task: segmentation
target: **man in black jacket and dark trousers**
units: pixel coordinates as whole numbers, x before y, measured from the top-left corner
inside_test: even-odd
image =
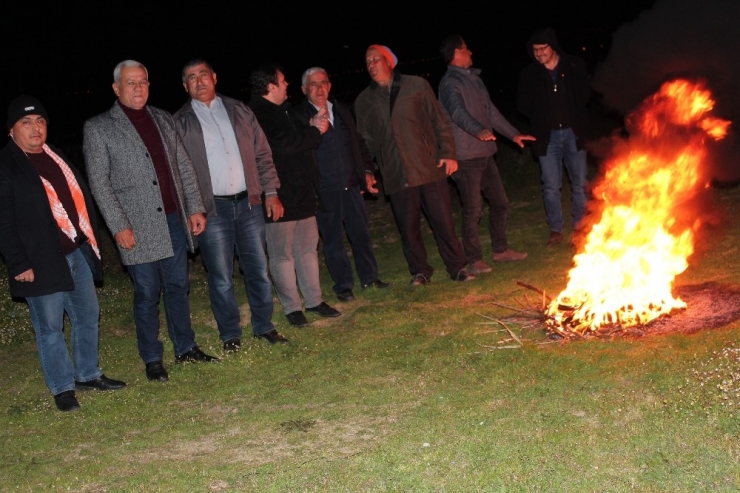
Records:
[[[126,383],[106,377],[99,366],[98,355],[99,319],[100,312],[94,281],[102,279],[97,221],[91,195],[79,173],[61,153],[46,144],[48,116],[45,109],[38,100],[29,96],[21,96],[9,103],[7,124],[10,140],[0,154],[0,249],[7,268],[11,296],[26,298],[36,338],[39,357],[45,381],[60,411],[72,411],[80,407],[74,390],[114,390],[124,388]],[[71,325],[72,356],[68,351],[64,333],[64,315],[66,311]]]
[[[540,161],[544,203],[550,232],[547,246],[552,246],[562,242],[564,221],[561,208],[561,195],[563,167],[568,171],[571,187],[571,208],[572,226],[576,228],[585,211],[586,197],[587,163],[584,142],[591,135],[586,106],[591,94],[591,85],[583,59],[564,54],[552,29],[548,28],[534,33],[527,44],[527,52],[535,60],[521,72],[518,94],[518,109],[530,119],[531,133],[537,140],[532,143],[533,152]]]
[[[344,244],[345,230],[352,250],[355,264],[363,288],[386,288],[391,285],[378,280],[378,269],[368,228],[366,211],[363,196],[365,192],[376,193],[372,159],[368,150],[357,131],[355,122],[348,108],[340,102],[329,98],[331,84],[326,70],[320,67],[313,67],[306,70],[302,77],[302,90],[307,98],[296,108],[305,123],[321,111],[326,112],[330,124],[317,150],[320,175],[319,195],[322,206],[317,213],[317,221],[328,269],[334,281],[333,288],[339,300],[345,302],[354,300],[353,288],[354,283],[352,269]]]
[[[323,301],[319,279],[319,271],[317,251],[319,236],[316,221],[318,179],[318,169],[314,153],[329,125],[328,116],[325,111],[320,112],[310,120],[310,126],[301,122],[291,109],[287,93],[288,83],[281,68],[277,65],[265,65],[254,70],[250,76],[252,95],[248,105],[255,115],[266,136],[273,153],[273,158],[281,186],[278,190],[278,196],[284,208],[284,216],[277,221],[266,223],[266,238],[270,272],[286,317],[293,326],[306,326],[308,322],[303,311],[298,286],[307,310],[325,317],[337,317],[341,314]]]

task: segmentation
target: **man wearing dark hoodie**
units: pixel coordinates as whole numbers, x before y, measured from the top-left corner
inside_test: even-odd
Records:
[[[567,171],[571,186],[571,208],[572,226],[576,228],[584,213],[586,201],[585,189],[587,176],[586,152],[583,146],[584,140],[591,136],[586,106],[591,94],[590,80],[583,59],[563,53],[552,28],[547,28],[534,33],[527,43],[527,51],[534,61],[521,72],[518,93],[518,110],[530,119],[531,132],[537,140],[532,143],[532,149],[540,164],[544,203],[550,233],[547,246],[557,245],[562,242],[564,221],[561,208],[561,195],[563,168]]]

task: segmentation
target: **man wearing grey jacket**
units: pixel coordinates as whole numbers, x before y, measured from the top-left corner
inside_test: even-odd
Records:
[[[479,76],[480,70],[472,67],[472,53],[460,35],[450,35],[441,42],[440,49],[441,58],[449,66],[439,85],[439,99],[453,127],[459,168],[452,176],[457,185],[463,206],[463,223],[462,230],[463,246],[470,273],[477,274],[491,272],[491,268],[482,258],[478,229],[482,211],[481,192],[489,204],[489,232],[491,237],[494,262],[514,261],[526,258],[527,254],[509,249],[506,234],[508,200],[493,156],[498,151],[493,130],[503,135],[522,148],[526,140],[535,140],[533,136],[520,134],[503,116],[494,105],[484,84]]]
[[[170,114],[160,109],[146,105],[149,93],[148,71],[140,62],[127,60],[118,64],[114,71],[113,89],[118,99],[110,110],[88,120],[84,126],[83,149],[91,191],[106,222],[117,243],[122,260],[134,284],[133,308],[139,353],[146,366],[148,380],[167,381],[168,374],[163,364],[163,345],[159,338],[159,296],[163,295],[169,336],[173,344],[177,362],[218,361],[214,357],[207,355],[197,346],[191,325],[188,295],[187,249],[195,250],[195,236],[202,233],[206,225],[205,210],[192,163],[176,131],[174,121]]]
[[[185,64],[182,73],[183,86],[191,98],[174,115],[178,132],[195,167],[208,217],[207,227],[199,239],[200,254],[207,271],[211,305],[225,351],[238,351],[241,347],[240,313],[235,294],[233,275],[234,255],[236,251],[242,272],[250,309],[253,336],[273,343],[285,343],[289,340],[277,332],[272,321],[273,309],[272,286],[268,276],[268,265],[266,251],[266,218],[276,222],[283,214],[283,207],[277,194],[280,183],[267,139],[254,114],[243,102],[216,93],[217,76],[209,63],[201,59],[194,59]]]

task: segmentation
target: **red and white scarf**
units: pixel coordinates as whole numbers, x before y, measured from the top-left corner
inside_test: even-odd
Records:
[[[79,226],[86,237],[97,257],[101,258],[97,242],[90,223],[84,197],[80,187],[72,171],[62,158],[52,151],[48,145],[44,144],[43,149],[59,166],[63,173],[72,196],[79,219]],[[53,215],[60,229],[74,242],[77,237],[77,232],[57,194],[50,182],[42,177],[40,177],[45,188]]]

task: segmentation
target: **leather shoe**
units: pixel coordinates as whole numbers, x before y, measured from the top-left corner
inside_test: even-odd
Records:
[[[452,281],[457,281],[462,282],[471,281],[475,279],[475,275],[471,273],[465,268],[463,268],[458,272],[456,276],[451,276]]]
[[[239,338],[235,338],[228,340],[223,343],[223,348],[225,352],[236,352],[240,350],[241,348],[241,342]]]
[[[353,293],[351,289],[345,289],[338,292],[337,295],[338,300],[342,302],[346,302],[353,301],[355,298]]]
[[[547,246],[549,247],[557,245],[561,243],[563,239],[563,235],[561,232],[551,231],[548,239]]]
[[[68,390],[55,395],[54,396],[55,403],[58,409],[63,412],[73,411],[80,408],[79,402],[77,401],[74,390]]]
[[[75,389],[78,391],[99,390],[103,391],[120,389],[126,387],[126,382],[110,379],[103,374],[99,378],[84,382],[75,381]]]
[[[316,313],[323,317],[340,317],[341,313],[324,302],[323,302],[315,307],[307,308],[306,307],[306,311]]]
[[[375,287],[375,288],[382,289],[389,288],[391,285],[391,283],[387,283],[382,281],[378,279],[376,279],[376,280],[372,282],[367,284],[363,284],[362,287],[364,289]]]
[[[153,381],[159,381],[163,382],[168,381],[168,374],[164,366],[162,361],[153,361],[155,362],[146,363],[146,375],[148,380]]]
[[[269,332],[253,336],[256,338],[262,338],[266,340],[271,344],[280,343],[287,343],[290,341],[276,330],[274,329]],[[301,312],[292,312],[295,313],[303,313]]]
[[[187,352],[182,354],[183,355],[176,356],[176,362],[180,363],[187,362],[197,363],[198,362],[216,362],[221,361],[217,358],[206,354],[196,345],[191,349]]]
[[[291,325],[299,327],[308,326],[308,321],[302,311],[295,311],[290,313],[286,314],[287,319]]]
[[[415,274],[410,283],[411,286],[420,286],[425,285],[430,282],[431,282],[431,280],[427,278],[427,277],[420,273],[416,274]]]

